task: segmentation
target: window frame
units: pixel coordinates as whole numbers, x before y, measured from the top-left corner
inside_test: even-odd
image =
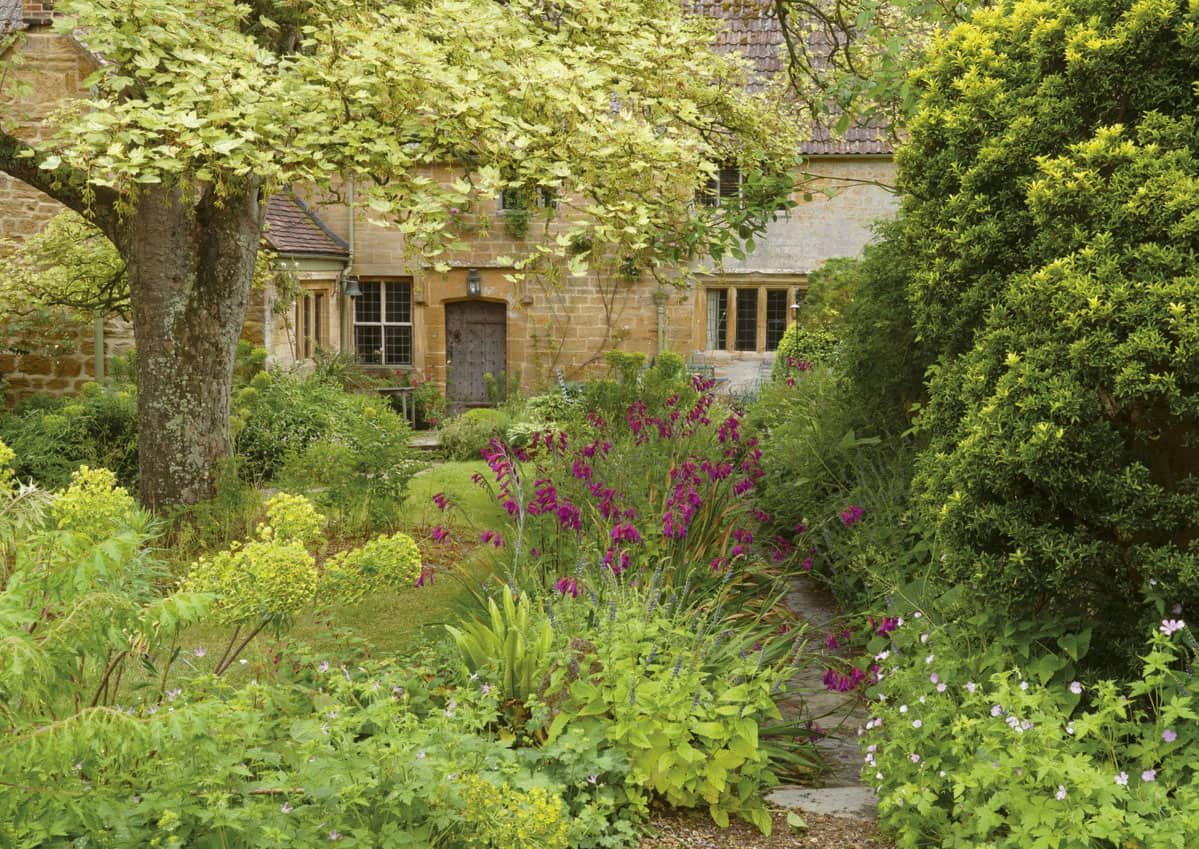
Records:
[[[766,354],[775,352],[786,328],[795,320],[790,306],[801,299],[806,286],[802,278],[783,281],[760,280],[724,280],[722,286],[715,281],[704,282],[703,288],[705,295],[702,310],[699,315],[698,338],[705,352],[735,354]],[[713,347],[713,325],[712,304],[722,302],[725,306],[723,327],[717,326],[716,341],[725,343]],[[781,299],[784,318],[781,328],[776,327],[777,339],[772,339],[769,330],[772,320],[777,324],[779,317],[770,310],[772,300],[777,314]],[[747,320],[753,327],[754,347],[745,347],[748,338],[745,325]],[[755,303],[752,312],[747,312],[743,305],[750,298]]]
[[[323,293],[303,290],[296,301],[297,360],[311,359],[323,344],[322,323]]]
[[[745,177],[739,165],[732,163],[720,163],[717,167],[714,175],[707,178],[703,188],[696,192],[696,204],[717,209],[730,199],[740,199]]]
[[[389,366],[413,366],[415,358],[415,340],[414,317],[415,309],[413,280],[409,278],[377,278],[359,280],[363,295],[354,299],[351,321],[354,359],[363,365]],[[407,338],[407,356],[392,360],[388,359],[387,328],[398,328]],[[388,315],[388,291],[390,287],[406,288],[407,298],[406,320],[402,315],[399,319]],[[360,311],[365,305],[368,291],[378,286],[378,321],[360,321]],[[361,327],[378,328],[379,347],[373,349],[370,354],[377,353],[378,358],[363,355],[363,346],[359,331]]]

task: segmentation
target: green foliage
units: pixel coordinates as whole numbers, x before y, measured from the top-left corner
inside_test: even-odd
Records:
[[[291,489],[306,493],[330,513],[336,527],[348,534],[388,527],[396,522],[410,476],[420,467],[409,444],[410,428],[382,399],[348,393],[335,386],[315,380],[260,372],[235,399],[236,439],[239,472],[253,482],[277,481]]]
[[[371,374],[353,355],[349,353],[318,348],[313,355],[313,369],[311,378],[321,383],[339,387],[348,392],[367,392],[377,387],[382,381]]]
[[[759,559],[752,518],[744,494],[759,477],[757,445],[739,435],[739,419],[687,384],[687,393],[658,397],[680,377],[668,358],[629,386],[604,380],[613,391],[643,393],[609,422],[592,411],[583,434],[543,433],[520,453],[496,442],[485,453],[506,520],[484,531],[482,541],[492,543],[495,578],[484,585],[480,600],[487,613],[451,630],[471,670],[495,669],[493,681],[509,709],[506,720],[515,727],[528,712],[531,736],[551,746],[572,733],[603,741],[600,751],[617,752],[632,768],[626,784],[641,799],[658,798],[677,806],[705,806],[719,823],[736,814],[767,830],[770,821],[756,793],[773,780],[777,764],[811,763],[808,741],[792,739],[787,750],[766,739],[765,724],[778,716],[773,700],[800,662],[802,645],[778,605],[781,590]],[[539,598],[545,615],[532,605]]]
[[[933,358],[927,346],[917,339],[913,327],[906,287],[914,273],[912,252],[905,246],[902,226],[889,223],[879,226],[880,242],[866,247],[862,260],[841,262],[830,273],[830,282],[847,292],[848,300],[840,307],[837,328],[837,368],[846,379],[846,398],[855,428],[895,434],[907,429],[912,412],[925,398],[924,375]]]
[[[422,572],[420,552],[411,537],[401,532],[387,536],[380,536],[367,542],[360,547],[339,552],[326,559],[322,565],[320,593],[339,600],[344,604],[355,604],[378,592],[413,588]]]
[[[793,377],[790,382],[774,382],[764,390],[748,412],[749,420],[761,438],[764,476],[754,498],[762,508],[784,524],[797,521],[814,522],[821,516],[832,515],[859,494],[859,469],[877,452],[871,449],[880,443],[877,438],[858,436],[853,427],[853,413],[846,401],[846,381],[832,368],[818,367]]]
[[[773,698],[799,663],[802,639],[793,635],[766,637],[745,623],[722,619],[722,605],[696,603],[679,590],[670,595],[652,583],[647,587],[608,587],[605,602],[593,608],[583,599],[564,595],[554,607],[561,628],[576,636],[567,647],[571,661],[555,668],[548,691],[562,690],[564,697],[551,697],[554,713],[547,730],[550,742],[566,729],[601,726],[609,745],[629,758],[631,783],[671,805],[685,807],[706,806],[713,819],[723,827],[735,813],[769,834],[770,820],[759,792],[774,782],[770,753],[761,738],[763,722],[779,717]]]
[[[635,383],[646,362],[647,356],[644,352],[629,352],[617,350],[612,350],[605,353],[604,360],[610,371],[615,373],[621,384],[631,386]]]
[[[645,354],[610,351],[604,356],[609,367],[617,373],[619,380],[604,379],[588,381],[583,388],[583,407],[606,420],[617,419],[624,416],[629,406],[641,402],[653,409],[661,408],[671,397],[675,397],[674,404],[681,408],[693,403],[699,395],[685,369],[680,369],[674,355],[664,357],[660,355],[649,368],[644,368]]]
[[[919,66],[922,50],[933,35],[967,19],[975,9],[991,5],[983,0],[949,3],[938,0],[896,0],[886,3],[858,0],[725,0],[725,5],[741,15],[768,12],[781,21],[786,34],[784,40],[792,93],[819,124],[829,126],[837,136],[852,126],[888,133],[892,141],[899,137],[906,117],[912,112],[918,91],[910,79],[913,68]]]
[[[0,727],[9,739],[49,722],[68,724],[117,703],[125,668],[139,665],[147,670],[154,683],[145,685],[153,696],[177,656],[176,642],[180,629],[204,616],[210,600],[202,594],[179,592],[164,596],[157,587],[163,572],[146,550],[154,535],[151,521],[107,470],[81,467],[66,490],[41,500],[28,490],[12,490],[1,494],[0,551],[6,552],[11,568],[0,570]],[[0,755],[4,768],[12,764]]]
[[[510,373],[502,371],[497,375],[485,372],[483,376],[489,403],[494,406],[505,406],[517,402],[519,398],[522,378],[521,371],[518,369]]]
[[[485,622],[476,618],[463,623],[461,627],[445,626],[461,654],[466,674],[473,674],[492,667],[502,703],[525,703],[537,693],[549,664],[549,654],[553,644],[553,631],[548,620],[533,609],[528,597],[523,594],[514,602],[511,592],[502,592],[498,606],[494,598],[488,598],[488,618]]]
[[[408,404],[414,405],[415,428],[426,429],[438,426],[444,419],[446,412],[446,400],[440,388],[432,381],[424,380],[413,372],[403,371],[397,375],[398,385],[413,388]],[[395,412],[400,413],[400,398],[392,396],[389,400]]]
[[[1188,605],[1199,599],[1195,540],[1199,510],[1199,471],[1194,448],[1199,431],[1195,256],[1199,253],[1199,150],[1194,113],[1197,9],[1170,2],[1041,3],[1028,0],[981,12],[937,42],[917,80],[924,92],[900,160],[902,246],[910,251],[913,271],[906,288],[914,329],[937,359],[929,380],[929,404],[918,422],[928,442],[914,482],[915,504],[946,550],[945,579],[968,582],[993,604],[1064,615],[1094,616],[1103,629],[1096,637],[1110,646],[1126,638],[1122,623],[1137,621],[1144,578],[1153,576]]]
[[[124,385],[102,386],[86,383],[78,396],[52,399],[46,396],[37,396],[21,403],[10,413],[0,418],[0,435],[18,455],[13,469],[20,480],[33,480],[45,488],[60,488],[67,485],[74,470],[82,464],[112,469],[123,486],[135,487],[138,479],[136,394],[132,386]]]
[[[440,430],[442,448],[446,456],[453,460],[471,460],[478,459],[481,452],[492,439],[503,436],[510,423],[509,417],[503,411],[487,408],[481,408],[467,411],[461,415],[446,422]]]
[[[477,775],[467,775],[456,778],[456,788],[461,795],[463,824],[472,829],[466,836],[465,846],[475,849],[567,849],[568,828],[561,798],[541,786],[524,791],[516,790],[504,782],[496,784]]]
[[[75,212],[65,210],[49,220],[39,232],[15,244],[9,240],[0,241],[0,265],[3,269],[0,286],[0,312],[23,313],[40,306],[57,306],[89,314],[95,313],[128,315],[130,304],[124,260],[108,240],[97,228]]]
[[[652,366],[665,380],[675,380],[685,377],[686,365],[685,360],[679,354],[669,351],[661,351],[654,358]]]
[[[0,780],[23,788],[0,795],[0,839],[4,844],[46,848],[86,840],[90,845],[123,849],[152,844],[287,849],[330,845],[491,846],[589,846],[605,837],[592,812],[622,783],[623,767],[610,758],[598,767],[597,786],[590,785],[565,747],[521,752],[492,737],[486,728],[497,712],[495,698],[478,687],[451,687],[436,669],[423,664],[365,661],[346,667],[303,657],[295,669],[273,684],[253,683],[239,687],[202,678],[171,694],[162,706],[103,712],[35,734],[0,737]],[[503,793],[503,804],[495,808],[496,790]]]
[[[880,819],[904,849],[918,846],[1089,849],[1100,847],[1189,845],[1199,823],[1194,752],[1199,705],[1194,695],[1193,648],[1182,647],[1183,636],[1167,636],[1167,621],[1154,631],[1137,673],[1127,683],[1077,681],[1077,664],[1087,652],[1089,631],[1053,626],[1030,632],[1013,625],[997,640],[995,624],[980,617],[948,624],[906,608],[900,626],[885,638],[875,638],[870,650],[880,652],[884,674],[867,728],[865,777],[880,793]]]
[[[225,547],[232,541],[253,535],[256,526],[262,515],[265,494],[237,474],[234,461],[230,461],[216,476],[216,490],[213,498],[173,510],[167,514],[166,546],[170,551],[168,559],[175,562],[191,562],[201,553]]]
[[[264,371],[268,354],[264,348],[257,347],[247,340],[242,339],[238,341],[235,355],[232,387],[235,393],[249,385],[258,374]]]
[[[290,627],[298,614],[308,609],[355,603],[372,591],[411,587],[422,569],[414,540],[403,534],[377,537],[358,548],[330,556],[319,569],[310,547],[319,542],[326,520],[307,498],[280,492],[266,502],[266,521],[258,525],[254,539],[233,542],[224,550],[198,558],[181,581],[185,589],[212,597],[212,618],[217,623],[235,625],[227,647],[214,671],[219,675],[228,668],[253,637],[269,626],[278,635]]]
[[[309,553],[308,546],[320,531],[324,518],[303,498],[280,493],[267,502],[269,521],[258,526],[255,539],[244,543],[235,541],[226,550],[199,559],[192,565],[183,581],[183,586],[193,591],[208,593],[215,598],[213,610],[216,622],[256,625],[266,622],[282,630],[299,611],[309,606],[315,599],[320,578],[313,555]]]
[[[776,351],[772,372],[772,378],[777,381],[793,375],[805,365],[828,364],[837,352],[838,340],[832,331],[823,327],[811,328],[794,321],[784,332]]]

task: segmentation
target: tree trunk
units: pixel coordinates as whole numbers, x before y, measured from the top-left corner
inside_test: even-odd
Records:
[[[230,391],[236,346],[244,321],[263,224],[265,206],[260,202],[260,182],[249,179],[217,198],[213,189],[187,191],[155,185],[141,189],[127,223],[127,258],[135,342],[138,409],[140,490],[143,505],[156,512],[210,498],[221,463],[231,456]]]

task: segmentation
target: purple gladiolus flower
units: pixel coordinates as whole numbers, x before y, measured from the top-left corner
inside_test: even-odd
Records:
[[[555,588],[563,595],[570,594],[573,598],[577,598],[580,593],[578,582],[575,578],[563,577],[555,582]]]
[[[450,505],[448,500],[444,492],[438,492],[432,496],[432,499],[439,509],[444,512],[449,509]]]
[[[855,505],[841,512],[841,518],[845,526],[848,527],[860,521],[864,513],[863,508]]]
[[[480,541],[484,543],[491,542],[495,548],[503,547],[503,541],[499,534],[490,530],[486,530],[480,536]]]
[[[439,526],[434,528],[431,534],[433,540],[439,543],[444,542],[449,534],[449,530]]]

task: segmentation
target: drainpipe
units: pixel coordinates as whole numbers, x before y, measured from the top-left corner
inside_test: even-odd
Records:
[[[102,312],[96,311],[93,318],[93,345],[94,367],[94,378],[97,383],[103,383],[105,378],[105,353],[104,330],[104,316]]]
[[[340,346],[342,353],[352,352],[351,340],[352,328],[352,317],[345,293],[346,280],[351,274],[354,261],[355,231],[355,189],[354,176],[348,176],[346,191],[346,201],[348,209],[347,231],[348,257],[342,273],[340,282],[341,292],[340,302],[341,334]]]
[[[668,295],[659,282],[658,287],[653,295],[653,299],[656,305],[657,325],[657,353],[661,353],[667,349],[666,336],[666,304],[668,299]]]

